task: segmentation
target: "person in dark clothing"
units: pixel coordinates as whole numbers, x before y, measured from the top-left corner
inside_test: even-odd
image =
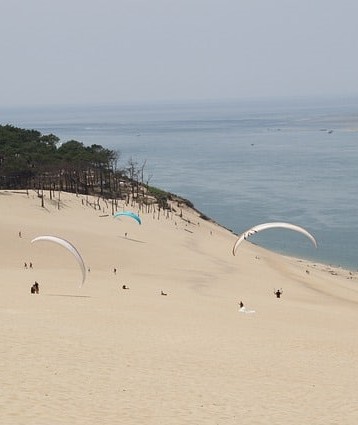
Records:
[[[277,289],[279,290],[275,290],[274,293],[278,299],[279,298],[280,298],[283,292],[282,289]]]
[[[31,290],[31,294],[39,294],[39,285],[37,281],[34,281],[36,282],[32,285]]]

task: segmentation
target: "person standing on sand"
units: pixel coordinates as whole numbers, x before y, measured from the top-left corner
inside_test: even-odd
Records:
[[[277,289],[279,290],[274,290],[274,294],[276,295],[276,298],[280,298],[283,292],[281,287],[281,290]]]
[[[34,285],[36,295],[37,294],[39,294],[39,285],[37,281],[35,281]]]

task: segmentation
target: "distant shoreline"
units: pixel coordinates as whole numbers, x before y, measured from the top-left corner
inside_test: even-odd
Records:
[[[311,258],[303,258],[299,256],[284,253],[258,244],[248,239],[247,243],[269,252],[292,260],[299,263],[307,262],[307,267],[313,269],[318,268],[326,271],[333,275],[343,273],[341,274],[347,275],[347,279],[351,279],[358,271],[350,268],[315,260]],[[192,202],[186,198],[169,192],[167,192],[172,198],[171,202],[181,202],[201,219],[210,223],[232,234],[233,236],[238,237],[239,235],[223,225],[219,222],[209,217],[196,208]],[[4,195],[5,193],[27,195],[26,189],[21,189],[17,190],[0,190],[0,195]],[[62,192],[69,195],[76,195],[75,193],[69,192]],[[99,217],[108,217],[110,214],[104,214]],[[90,196],[96,198],[98,197],[95,195],[89,195]],[[33,191],[36,193],[33,189],[29,189],[29,192]],[[79,194],[79,196],[86,196],[85,194]]]

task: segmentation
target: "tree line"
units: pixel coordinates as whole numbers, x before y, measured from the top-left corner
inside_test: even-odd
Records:
[[[119,168],[118,164],[120,155],[118,151],[114,151],[95,144],[86,147],[82,142],[74,140],[61,143],[59,138],[54,134],[44,135],[39,131],[18,128],[11,125],[0,125],[0,189],[36,189],[40,197],[44,190],[52,191],[63,191],[81,194],[96,195],[106,198],[117,199],[125,199],[125,197],[148,203],[150,198],[155,200],[161,207],[165,207],[169,194],[165,192],[149,186],[149,178],[145,183],[144,178],[145,162],[140,166],[131,158],[125,167]]]

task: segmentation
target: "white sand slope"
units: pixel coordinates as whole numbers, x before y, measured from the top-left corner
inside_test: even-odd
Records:
[[[251,424],[358,424],[357,384],[358,370],[358,273],[278,255],[244,241],[235,257],[230,253],[237,237],[216,224],[200,219],[195,211],[183,207],[183,217],[141,213],[142,225],[128,218],[113,219],[111,209],[100,200],[100,210],[86,204],[86,197],[61,193],[60,207],[46,195],[44,209],[34,191],[27,194],[2,191],[0,195],[0,291],[1,344],[0,349],[0,423],[5,425],[108,424]],[[90,271],[81,290],[81,271],[75,259],[62,247],[46,242],[31,244],[31,238],[46,234],[64,237],[76,246]],[[40,285],[40,295],[30,294],[30,288],[36,279]],[[237,305],[240,300],[255,314],[243,314]],[[273,294],[274,288],[283,288],[282,298],[277,300]],[[24,268],[24,262],[33,264],[33,268]],[[131,289],[122,290],[123,283]],[[168,296],[160,296],[162,289]]]

